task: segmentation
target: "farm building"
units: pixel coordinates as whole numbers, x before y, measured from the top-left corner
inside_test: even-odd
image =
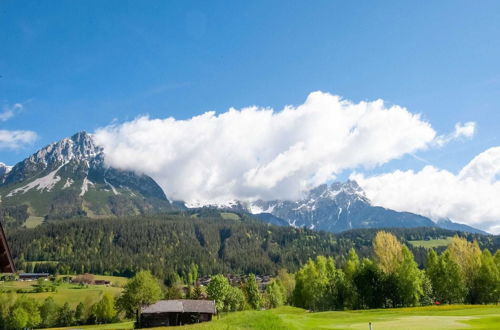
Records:
[[[169,326],[189,324],[210,321],[215,313],[216,315],[215,302],[210,300],[162,300],[151,305],[141,308],[137,316],[137,325],[139,328],[148,327]]]
[[[3,273],[13,273],[15,272],[15,268],[10,251],[3,228],[0,223],[0,272]]]
[[[22,273],[20,274],[19,275],[19,280],[22,281],[28,281],[37,280],[40,278],[47,280],[49,278],[49,274],[47,273]]]

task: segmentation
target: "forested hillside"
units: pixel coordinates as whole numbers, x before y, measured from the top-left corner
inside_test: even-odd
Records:
[[[361,256],[370,256],[373,237],[377,230],[360,230],[350,231],[337,235],[300,228],[272,226],[240,214],[240,220],[222,218],[220,213],[208,210],[200,210],[196,213],[174,214],[160,216],[105,219],[80,219],[48,222],[34,229],[12,228],[8,230],[8,237],[18,268],[28,271],[44,271],[64,273],[86,273],[124,275],[129,276],[141,269],[149,269],[160,278],[167,279],[175,274],[184,275],[192,264],[198,264],[200,274],[207,275],[218,273],[243,273],[274,274],[282,267],[294,272],[310,258],[318,255],[333,256],[341,263],[350,248],[354,247]],[[390,229],[403,242],[415,239],[421,240],[453,236],[457,232],[434,228],[418,228],[414,229]],[[499,236],[461,234],[470,240],[477,239],[480,245],[493,251],[500,246]],[[412,246],[408,244],[414,253],[419,264],[423,265],[427,249]]]
[[[168,216],[118,219],[81,219],[48,223],[33,229],[17,229],[9,231],[8,235],[17,265],[21,269],[40,271],[44,270],[66,272],[131,275],[140,269],[148,269],[161,278],[166,278],[173,273],[181,274],[193,263],[198,264],[201,274],[214,274],[219,272],[256,273],[272,274],[282,267],[295,270],[309,258],[316,255],[336,255],[349,249],[350,245],[338,242],[332,234],[313,232],[308,230],[273,226],[254,221],[226,220],[218,218],[197,218],[188,216],[166,215]],[[31,269],[32,261],[43,261]]]

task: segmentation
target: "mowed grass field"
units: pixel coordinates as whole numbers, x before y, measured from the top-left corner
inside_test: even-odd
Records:
[[[123,289],[122,287],[126,284],[127,278],[110,276],[95,275],[94,278],[99,279],[108,280],[112,282],[112,286],[95,285],[81,286],[77,284],[67,283],[63,283],[57,287],[57,292],[25,293],[19,293],[19,295],[25,295],[40,301],[42,301],[51,295],[57,304],[69,303],[73,308],[81,302],[91,304],[99,301],[106,292],[110,292],[114,296],[119,295]],[[11,281],[0,283],[0,290],[5,291],[12,291],[16,292],[18,289],[22,289],[26,291],[32,290],[37,283],[36,281]]]
[[[225,314],[219,318],[209,322],[179,327],[152,328],[155,329],[218,330],[225,329],[261,329],[265,330],[298,329],[368,329],[368,322],[372,323],[373,330],[392,329],[418,330],[427,329],[500,329],[500,306],[488,306],[447,305],[438,306],[392,309],[386,309],[355,311],[340,311],[311,313],[299,308],[291,307],[283,307],[271,310],[261,311],[248,311]],[[101,326],[78,327],[88,329],[132,329],[132,322]]]
[[[230,314],[212,322],[182,327],[184,329],[264,329],[268,330],[275,329],[367,329],[370,321],[374,330],[385,329],[500,329],[500,306],[474,306],[452,305],[450,306],[440,306],[394,309],[389,309],[354,311],[340,311],[313,313],[308,312],[302,309],[291,307],[286,307],[265,311],[248,311]]]
[[[409,241],[409,243],[416,247],[433,248],[435,248],[443,246],[447,246],[451,243],[452,239],[451,237],[446,237],[448,238],[441,239],[423,240],[419,240]]]

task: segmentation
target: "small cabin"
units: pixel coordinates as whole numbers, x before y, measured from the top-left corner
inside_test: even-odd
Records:
[[[1,225],[0,223],[0,273],[15,273],[15,268],[8,243],[5,234]]]
[[[204,322],[212,320],[212,316],[216,314],[215,301],[211,300],[161,300],[151,305],[143,307],[138,311],[137,320],[137,327],[141,328],[167,326],[173,326],[197,323]]]

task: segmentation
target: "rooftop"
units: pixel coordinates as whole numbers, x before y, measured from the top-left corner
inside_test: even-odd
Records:
[[[215,306],[215,302],[211,300],[189,300],[186,299],[182,300],[161,300],[151,305],[141,308],[141,314],[168,313],[168,312],[189,313],[205,313],[216,314]]]

